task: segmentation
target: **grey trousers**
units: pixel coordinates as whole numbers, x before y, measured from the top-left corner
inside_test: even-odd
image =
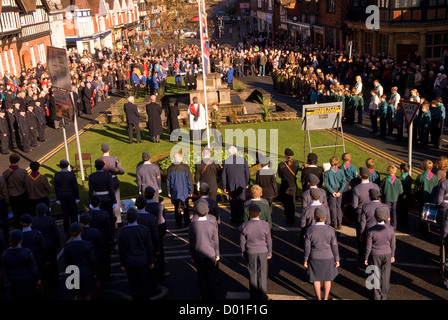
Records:
[[[249,274],[250,300],[267,300],[267,294],[266,296],[267,288],[267,253],[246,253],[245,256],[248,268]]]
[[[386,254],[384,255],[370,255],[370,264],[378,267],[379,271],[380,288],[377,289],[373,288],[373,300],[387,300],[387,294],[389,290],[390,286],[391,264],[391,254]]]

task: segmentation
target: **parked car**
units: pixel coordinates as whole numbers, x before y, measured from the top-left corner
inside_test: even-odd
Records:
[[[189,38],[193,39],[198,37],[197,32],[195,31],[191,31],[187,29],[183,29],[181,30],[180,39],[185,39]]]

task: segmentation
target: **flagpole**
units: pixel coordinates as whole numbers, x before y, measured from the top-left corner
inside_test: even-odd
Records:
[[[207,144],[210,149],[210,138],[209,123],[208,104],[207,100],[206,79],[206,70],[207,69],[204,69],[209,67],[205,65],[204,52],[204,45],[203,30],[204,26],[203,23],[203,19],[206,19],[205,12],[205,0],[204,3],[204,15],[202,14],[201,7],[202,3],[201,5],[202,0],[198,0],[198,9],[199,13],[200,31],[201,46],[202,62],[203,85],[204,93],[204,102],[206,114],[206,118]]]

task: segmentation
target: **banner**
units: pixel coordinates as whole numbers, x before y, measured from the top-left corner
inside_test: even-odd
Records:
[[[71,96],[69,92],[66,92],[58,88],[53,88],[53,89],[55,104],[56,115],[59,117],[64,118],[70,121],[74,120],[73,119],[74,113],[74,107],[72,101]]]
[[[53,87],[71,91],[71,78],[68,61],[67,55],[67,51],[65,49],[48,46],[47,49],[47,66],[51,79]]]

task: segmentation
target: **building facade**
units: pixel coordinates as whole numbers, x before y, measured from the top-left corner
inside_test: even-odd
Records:
[[[47,47],[51,45],[51,33],[49,19],[49,8],[46,0],[35,0],[31,1],[25,0],[2,0],[2,8],[0,16],[0,37],[1,41],[0,50],[0,74],[6,73],[19,76],[22,71],[36,67],[39,62],[46,66],[46,55]]]
[[[444,50],[448,50],[448,0],[442,0],[369,0],[352,0],[350,9],[348,14],[347,25],[352,31],[346,40],[353,41],[354,48],[360,52],[367,52],[375,55],[382,53],[389,55],[399,63],[407,59],[409,55],[419,55],[422,59],[433,60],[438,60],[442,57]],[[378,30],[371,30],[367,28],[365,22],[369,14],[365,13],[367,6],[373,4],[380,8],[380,25]]]

